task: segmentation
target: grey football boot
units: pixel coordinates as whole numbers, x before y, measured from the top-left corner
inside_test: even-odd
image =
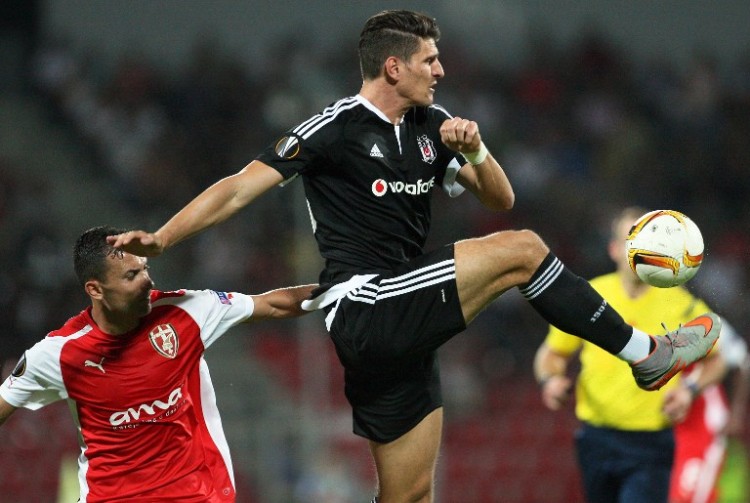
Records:
[[[633,375],[639,387],[647,391],[658,390],[680,371],[692,363],[705,357],[711,350],[718,339],[721,329],[721,321],[718,315],[711,313],[706,313],[686,323],[675,330],[667,332],[664,336],[650,336],[654,342],[654,348],[647,357],[631,365]]]

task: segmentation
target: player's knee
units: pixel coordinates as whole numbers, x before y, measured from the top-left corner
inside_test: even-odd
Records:
[[[408,487],[403,487],[395,491],[391,492],[384,488],[381,488],[381,492],[378,498],[378,503],[432,503],[433,481],[433,477],[426,473],[425,475],[414,479]]]
[[[535,269],[539,262],[549,253],[549,249],[539,235],[533,231],[526,229],[522,230],[513,230],[500,232],[492,236],[497,240],[497,244],[502,248],[504,253],[512,257],[511,262],[515,263],[518,267]]]
[[[540,236],[534,231],[527,229],[510,231],[513,235],[513,239],[518,242],[518,246],[526,250],[530,254],[535,257],[540,255],[544,256],[549,250],[548,248]]]
[[[433,478],[431,474],[427,474],[416,481],[409,502],[418,503],[430,503],[432,500],[433,482]]]
[[[503,265],[504,269],[504,273],[513,273],[516,283],[528,281],[544,258],[549,253],[549,249],[540,236],[533,231],[526,229],[522,230],[503,231],[497,238],[501,241],[504,251],[504,261]]]

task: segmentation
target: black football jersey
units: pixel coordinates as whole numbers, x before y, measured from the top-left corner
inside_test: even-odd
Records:
[[[298,176],[302,177],[316,241],[326,265],[320,283],[342,281],[356,273],[385,271],[422,253],[431,224],[431,196],[433,190],[442,187],[453,196],[464,190],[455,183],[456,174],[465,161],[463,157],[446,147],[440,140],[439,127],[450,115],[439,106],[415,107],[408,112],[397,127],[367,100],[360,95],[342,99],[291,130],[270,145],[258,156],[259,160],[279,171],[287,183]]]

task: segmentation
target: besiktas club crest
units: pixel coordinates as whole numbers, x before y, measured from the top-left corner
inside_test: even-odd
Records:
[[[177,332],[174,329],[171,324],[161,324],[152,329],[149,334],[150,341],[153,347],[160,355],[173,360],[177,355],[179,347],[179,340]]]
[[[436,151],[433,143],[431,139],[425,135],[420,135],[417,139],[418,144],[423,161],[432,164],[436,158]]]

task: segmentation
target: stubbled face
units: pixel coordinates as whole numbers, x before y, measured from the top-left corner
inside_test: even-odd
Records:
[[[151,309],[150,294],[154,284],[150,277],[146,258],[124,253],[114,253],[107,257],[109,267],[104,281],[99,283],[102,290],[102,304],[111,312],[126,318],[138,319],[150,313]]]
[[[402,96],[410,101],[412,105],[425,106],[433,104],[434,87],[439,79],[444,76],[444,70],[438,58],[439,53],[434,39],[420,39],[420,48],[403,66],[404,70],[403,75],[399,83],[399,91]]]

